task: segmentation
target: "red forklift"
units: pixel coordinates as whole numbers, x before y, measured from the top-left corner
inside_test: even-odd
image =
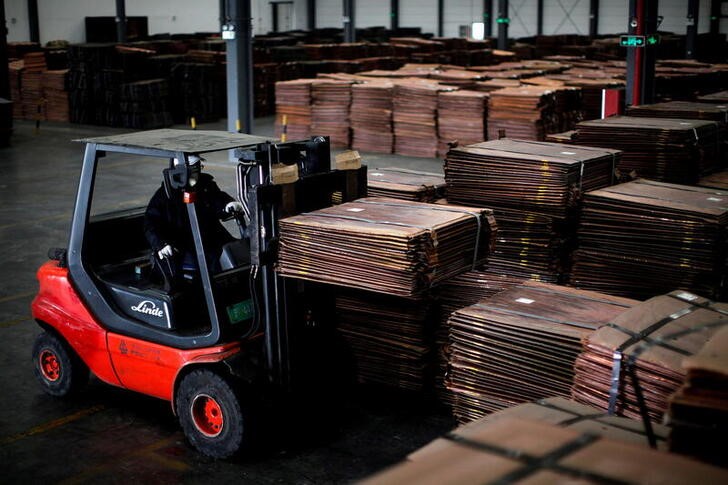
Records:
[[[106,383],[169,401],[189,442],[204,455],[224,459],[245,451],[255,439],[253,432],[266,395],[293,392],[297,367],[295,336],[302,328],[315,326],[318,315],[330,313],[317,307],[315,292],[328,293],[300,280],[282,278],[276,274],[278,219],[366,196],[366,167],[356,170],[332,170],[328,137],[279,144],[266,138],[224,132],[163,129],[79,140],[86,145],[67,249],[51,249],[48,260],[38,271],[40,290],[32,304],[32,315],[43,330],[32,349],[35,374],[46,394],[61,397],[77,393],[88,380],[91,373]],[[173,285],[150,264],[151,251],[143,232],[145,206],[99,214],[91,213],[96,198],[110,194],[97,194],[100,168],[111,153],[140,158],[159,165],[165,189],[184,199],[194,241],[197,270],[189,285]],[[200,228],[195,189],[188,184],[190,158],[220,151],[229,153],[236,173],[237,200],[244,206],[237,225],[240,233],[224,246],[219,264],[211,265]],[[283,184],[277,183],[277,171],[282,166],[299,175]]]

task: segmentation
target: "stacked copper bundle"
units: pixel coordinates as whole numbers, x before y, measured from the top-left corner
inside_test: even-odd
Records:
[[[419,459],[408,460],[360,482],[364,485],[398,485],[404,483],[455,483],[465,485],[488,483],[582,483],[625,484],[651,483],[680,484],[698,481],[703,484],[721,485],[728,481],[728,471],[684,457],[581,432],[556,425],[515,418],[504,418],[466,431],[449,433],[435,450],[429,452]]]
[[[393,146],[393,132],[392,117],[393,101],[392,103],[394,85],[388,81],[373,80],[369,82],[352,85],[351,123],[352,133],[352,148],[364,152],[391,153]]]
[[[654,422],[660,422],[668,407],[670,396],[678,390],[685,380],[686,372],[683,366],[684,359],[697,353],[717,333],[721,326],[728,324],[728,304],[716,303],[685,291],[674,291],[666,295],[658,296],[636,305],[615,318],[584,340],[583,349],[576,362],[572,396],[576,400],[616,414],[636,418],[646,416]]]
[[[703,177],[698,181],[697,185],[703,187],[716,189],[722,191],[728,191],[728,169],[723,171],[719,172]]]
[[[440,306],[440,318],[435,330],[434,336],[437,353],[437,367],[435,375],[435,388],[441,401],[450,404],[454,402],[451,392],[446,389],[445,383],[450,357],[449,329],[448,320],[453,312],[493,296],[498,293],[524,283],[524,279],[495,272],[489,269],[479,269],[466,272],[456,276],[442,283],[437,289],[437,295]]]
[[[726,232],[728,221],[728,193],[706,188],[667,184],[643,179],[587,193],[584,199],[581,222],[578,231],[579,249],[575,252],[570,285],[638,299],[644,299],[680,288],[711,297],[720,296],[722,280],[725,274]]]
[[[461,90],[449,92],[440,92],[438,96],[438,122],[439,152],[442,157],[447,153],[449,143],[456,142],[460,145],[468,145],[485,141],[487,134],[487,111],[488,95],[484,92]]]
[[[397,82],[394,91],[394,110],[393,114],[395,141],[395,153],[403,155],[432,158],[437,156],[438,147],[437,122],[438,92],[446,89],[430,81],[407,80]]]
[[[281,137],[285,126],[288,140],[297,140],[306,139],[312,134],[311,129],[311,86],[314,81],[307,79],[299,79],[290,81],[280,81],[275,84],[276,102],[276,110],[275,133],[276,137]]]
[[[701,102],[713,103],[724,104],[728,104],[728,90],[724,91],[721,91],[701,96],[696,99]]]
[[[725,357],[728,353],[728,328],[723,327],[709,340],[697,354],[684,360],[682,365],[687,371],[686,379],[682,387],[670,399],[669,417],[672,427],[670,446],[671,451],[690,455],[717,465],[726,466],[723,441],[728,431],[728,363]]]
[[[416,171],[392,167],[385,167],[372,170],[368,172],[368,195],[372,197],[389,197],[399,199],[430,203],[445,197],[445,180],[443,175]]]
[[[339,293],[336,298],[337,330],[343,336],[351,351],[357,379],[361,382],[375,383],[410,390],[419,391],[429,387],[431,371],[430,366],[432,348],[431,337],[432,326],[431,315],[432,300],[426,297],[410,299],[360,291],[348,291]]]
[[[120,85],[120,94],[119,115],[122,126],[137,129],[149,129],[170,126],[172,122],[172,116],[169,110],[169,87],[166,79],[151,79],[124,84]]]
[[[583,339],[636,303],[626,299],[564,287],[532,282],[527,282],[466,308],[454,312],[449,319],[451,347],[450,370],[446,385],[455,395],[453,410],[459,421],[465,422],[512,405],[552,396],[569,397],[574,374],[574,363],[580,351]]]
[[[20,60],[9,62],[10,92],[10,96],[13,103],[13,118],[20,119],[24,118],[24,109],[21,94],[24,62]]]
[[[68,70],[49,70],[42,73],[41,83],[45,101],[45,116],[48,121],[67,122],[70,120],[69,115],[69,102],[67,84]]]
[[[365,198],[360,200],[284,219],[280,223],[280,246],[278,270],[282,275],[401,296],[419,295],[431,287],[482,262],[490,252],[495,233],[495,222],[489,209],[483,209],[425,204],[394,199]]]
[[[502,139],[452,149],[447,155],[445,169],[449,202],[467,205],[479,205],[494,208],[499,225],[498,245],[489,263],[492,269],[527,278],[536,278],[557,283],[566,269],[575,231],[575,212],[583,192],[610,185],[613,180],[612,172],[619,159],[619,151],[532,141]]]
[[[312,122],[311,127],[312,133],[316,135],[329,136],[332,147],[349,147],[349,133],[350,129],[349,118],[351,99],[351,88],[352,82],[335,80],[319,80],[311,86],[311,98],[313,103],[311,109],[311,116]]]
[[[461,436],[466,436],[494,423],[503,420],[520,419],[550,424],[584,433],[589,433],[613,440],[643,447],[650,447],[643,421],[610,415],[601,410],[561,397],[551,397],[518,405],[495,412],[478,419],[459,426],[453,432]],[[442,439],[438,439],[409,455],[408,460],[415,461],[426,459],[444,444]],[[655,424],[652,428],[658,449],[667,450],[667,442],[671,429],[667,426]]]
[[[558,131],[558,121],[555,116],[556,94],[552,89],[536,86],[505,88],[491,92],[488,110],[488,138],[492,140],[500,138],[499,133],[504,132],[506,137],[530,140],[544,140],[546,133]]]
[[[633,173],[637,176],[662,181],[687,184],[695,183],[700,175],[714,168],[718,159],[719,143],[719,128],[716,122],[682,119],[648,118],[621,116],[597,120],[585,121],[578,124],[574,141],[581,145],[612,148],[624,151],[618,169],[624,173]]]
[[[41,82],[42,73],[46,70],[45,55],[41,52],[32,52],[24,55],[24,67],[22,77],[22,89],[21,96],[23,107],[23,111],[26,118],[34,120],[39,120],[44,118],[44,103]]]

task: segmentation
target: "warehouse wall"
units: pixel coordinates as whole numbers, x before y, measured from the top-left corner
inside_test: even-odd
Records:
[[[219,27],[219,0],[127,0],[127,15],[149,16],[150,33],[177,33],[207,31],[217,31]],[[116,3],[112,0],[38,0],[41,42],[57,39],[64,39],[74,42],[84,42],[84,16],[114,16]],[[587,33],[589,0],[560,0],[563,6],[570,15],[570,20],[556,0],[544,0],[544,33]],[[424,32],[437,33],[437,0],[400,0],[400,26],[422,27]],[[444,35],[457,37],[460,25],[468,25],[482,18],[483,4],[482,0],[445,0]],[[511,38],[536,35],[536,0],[510,0],[509,7],[511,22],[509,31]],[[600,5],[599,33],[619,33],[627,30],[627,0],[601,0]],[[361,27],[390,25],[389,12],[390,0],[356,0],[356,24]],[[27,0],[6,0],[5,4],[9,41],[23,41],[29,39]],[[659,14],[663,16],[662,30],[684,33],[687,4],[686,0],[659,0]],[[342,0],[317,0],[317,27],[342,27]],[[252,0],[254,33],[267,33],[272,27],[270,0]],[[307,0],[295,0],[293,27],[303,29],[307,28]],[[700,0],[699,32],[707,32],[709,28],[710,0]],[[728,19],[722,19],[721,32],[728,33]]]

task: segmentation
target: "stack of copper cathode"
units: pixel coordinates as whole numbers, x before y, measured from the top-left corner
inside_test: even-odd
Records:
[[[420,391],[428,388],[431,381],[432,328],[433,300],[426,296],[415,298],[404,298],[362,291],[342,290],[336,296],[337,329],[348,345],[352,355],[356,377],[359,382],[373,383],[415,391]]]
[[[368,178],[367,187],[369,196],[376,197],[386,197],[423,202],[434,202],[445,197],[446,186],[444,176],[439,174],[404,169],[393,167],[371,169],[367,174]]]
[[[487,115],[488,95],[484,92],[464,90],[440,92],[438,96],[438,123],[439,151],[441,156],[445,155],[448,149],[448,145],[455,142],[460,145],[468,145],[485,141],[487,134]]]
[[[630,300],[566,287],[528,282],[453,313],[449,320],[450,332],[451,358],[447,386],[454,394],[454,415],[462,422],[478,418],[488,413],[521,403],[551,396],[570,396],[574,372],[574,363],[581,350],[582,340],[636,303]]]
[[[438,148],[437,118],[438,98],[438,93],[449,88],[444,88],[435,82],[424,80],[403,80],[396,83],[394,90],[394,111],[393,115],[395,143],[395,153],[402,155],[433,158],[437,156]]]
[[[524,86],[520,87],[505,88],[491,92],[488,113],[488,139],[498,139],[503,135],[510,138],[529,140],[544,140],[546,133],[558,131],[559,122],[555,115],[556,103],[556,94],[554,90],[538,86]]]
[[[526,278],[535,278],[551,282],[559,282],[567,271],[568,259],[572,247],[576,225],[575,215],[583,192],[607,186],[613,182],[613,169],[619,161],[619,152],[614,150],[574,146],[540,142],[503,139],[452,149],[446,157],[445,170],[449,203],[489,207],[495,210],[499,226],[498,244],[489,264],[491,269]]]
[[[350,143],[350,129],[349,116],[351,100],[351,88],[352,82],[343,80],[319,80],[312,85],[311,92],[311,97],[313,104],[311,110],[312,121],[311,128],[313,134],[330,137],[331,147],[348,148]]]
[[[68,70],[47,70],[42,73],[41,81],[41,85],[45,100],[45,117],[48,121],[69,122],[69,95],[67,85]]]
[[[420,295],[431,287],[484,261],[490,252],[495,236],[495,222],[490,209],[424,204],[396,199],[367,198],[283,219],[280,223],[280,245],[278,270],[282,275],[401,296]]]
[[[726,235],[728,220],[728,193],[716,189],[670,184],[642,179],[587,193],[584,199],[581,221],[578,231],[579,249],[575,252],[570,285],[638,299],[644,299],[681,288],[709,297],[719,297],[723,291],[721,286],[725,275],[726,247]]]
[[[276,110],[275,133],[277,137],[281,137],[285,128],[288,140],[296,140],[305,139],[311,136],[311,86],[314,81],[307,79],[277,82],[275,86],[276,98]]]
[[[498,293],[524,283],[524,279],[492,271],[486,268],[466,272],[456,276],[442,283],[437,289],[436,293],[440,308],[440,317],[434,332],[434,342],[436,350],[435,390],[440,400],[445,403],[453,404],[452,393],[445,387],[445,380],[448,373],[448,365],[450,360],[449,319],[453,312],[493,296]]]
[[[622,160],[618,167],[621,172],[660,181],[688,184],[695,183],[701,175],[715,168],[719,155],[719,127],[715,122],[685,119],[647,118],[627,116],[620,116],[578,123],[574,143],[587,146],[614,148],[623,151]]]
[[[394,83],[384,80],[373,80],[369,82],[352,85],[351,123],[352,133],[352,148],[366,152],[391,153],[393,148],[392,103]]]
[[[658,296],[636,305],[615,318],[584,340],[583,349],[576,362],[572,395],[576,400],[616,414],[636,418],[646,416],[654,422],[661,422],[664,414],[668,409],[669,398],[684,384],[686,373],[683,363],[684,359],[699,352],[728,321],[728,304],[716,303],[688,292],[678,290],[665,295]]]

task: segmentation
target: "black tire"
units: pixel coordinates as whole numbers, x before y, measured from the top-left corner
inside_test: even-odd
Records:
[[[240,398],[240,390],[235,386],[231,385],[231,381],[210,370],[202,369],[193,371],[182,379],[177,391],[176,408],[181,426],[189,442],[201,453],[210,457],[222,459],[239,455],[247,445],[249,432],[245,409]]]
[[[36,339],[32,351],[34,366],[34,373],[44,391],[50,395],[58,397],[65,397],[74,395],[88,383],[89,377],[89,369],[81,360],[64,340],[52,333],[42,332]]]

